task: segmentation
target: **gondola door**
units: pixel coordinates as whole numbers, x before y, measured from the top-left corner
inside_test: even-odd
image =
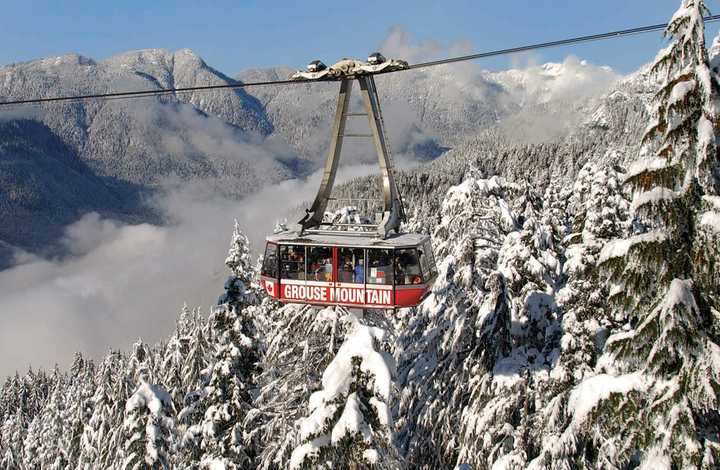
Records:
[[[308,290],[306,284],[306,247],[302,245],[279,245],[280,297],[281,300],[297,301],[308,301]]]
[[[363,248],[339,247],[335,249],[336,271],[336,280],[334,294],[335,301],[339,304],[352,307],[357,306],[361,306],[365,304],[365,252]]]
[[[307,265],[306,296],[305,300],[310,303],[317,305],[328,305],[333,303],[334,287],[334,264],[335,266],[333,249],[329,247],[313,246],[307,246]]]

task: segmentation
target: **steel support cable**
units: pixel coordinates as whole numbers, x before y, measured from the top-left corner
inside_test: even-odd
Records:
[[[484,58],[515,53],[547,48],[557,47],[565,45],[623,37],[661,30],[667,29],[668,23],[660,24],[611,32],[580,37],[525,46],[470,55],[410,65],[410,69],[415,69],[457,62]],[[720,20],[720,15],[714,15],[707,17],[703,17],[704,23],[714,22]]]
[[[18,108],[45,103],[60,102],[72,102],[90,99],[102,99],[106,100],[134,98],[148,96],[156,96],[177,93],[202,92],[223,89],[233,89],[255,87],[312,83],[312,81],[301,81],[283,80],[281,81],[272,81],[215,85],[167,89],[120,92],[45,98],[0,102],[0,107],[13,108]],[[556,41],[541,43],[494,51],[409,65],[408,69],[393,70],[374,74],[379,75],[448,64],[534,50],[622,37],[663,30],[667,27],[667,23],[654,25],[586,36]],[[720,14],[702,18],[705,23],[720,21]],[[341,80],[339,78],[324,81]]]
[[[181,88],[122,92],[82,95],[63,97],[41,98],[36,99],[0,102],[0,106],[27,105],[52,102],[71,101],[79,101],[89,99],[103,99],[107,100],[133,98],[137,97],[165,95],[173,93],[178,93],[201,92],[213,90],[243,88],[258,86],[283,85],[306,83],[304,82],[286,80],[284,81],[272,81],[202,86]]]

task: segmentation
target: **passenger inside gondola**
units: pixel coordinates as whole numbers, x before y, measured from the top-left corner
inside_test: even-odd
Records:
[[[281,278],[298,280],[299,279],[305,279],[305,269],[304,260],[305,246],[280,245],[280,250],[281,264],[280,262]]]
[[[298,256],[297,267],[298,269],[297,278],[303,280],[305,279],[305,267],[304,256],[300,255]]]
[[[325,280],[328,281],[332,281],[333,269],[333,267],[332,258],[327,258],[325,262],[324,269],[325,267]]]
[[[379,284],[392,285],[394,276],[392,259],[390,250],[384,249],[368,249],[368,259],[369,263],[367,275],[367,282],[371,284]]]
[[[417,250],[413,249],[402,249],[395,252],[396,257],[395,260],[395,285],[403,285],[418,284],[422,282],[422,274],[418,258]]]
[[[357,283],[363,283],[364,281],[363,263],[365,250],[361,248],[338,247],[337,251],[338,261],[338,282]],[[360,276],[358,276],[358,271],[360,272]]]
[[[364,259],[360,258],[357,265],[356,265],[354,269],[355,279],[355,283],[363,283],[364,281]]]
[[[404,277],[407,263],[405,261],[404,257],[403,257],[398,254],[395,258],[394,263],[395,268],[396,284],[399,277]]]
[[[340,282],[349,283],[353,282],[353,278],[354,276],[352,264],[349,258],[345,257],[339,264],[338,273],[338,281]]]
[[[313,281],[320,281],[325,282],[332,281],[332,249],[330,248],[312,246],[307,248],[307,256],[303,263],[308,267],[308,274],[307,279]]]
[[[283,262],[281,272],[281,278],[286,279],[288,278],[289,272],[289,265],[287,262]]]

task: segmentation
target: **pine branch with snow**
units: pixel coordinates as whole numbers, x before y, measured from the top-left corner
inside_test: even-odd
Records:
[[[123,448],[123,456],[122,469],[158,469],[167,470],[171,468],[169,459],[173,440],[174,422],[174,411],[171,397],[167,392],[142,380],[140,385],[127,402],[125,406],[125,419],[123,425],[125,438]]]
[[[621,374],[617,380],[636,374],[645,385],[628,389],[600,400],[590,416],[603,439],[608,439],[599,459],[612,465],[633,458],[635,452],[642,451],[639,468],[652,468],[662,463],[680,468],[700,468],[703,463],[718,457],[718,447],[700,431],[707,423],[720,424],[717,416],[705,414],[705,409],[717,407],[720,390],[714,356],[718,349],[712,311],[720,299],[712,285],[702,284],[714,278],[716,252],[708,248],[701,212],[705,198],[717,194],[719,187],[716,138],[718,118],[714,102],[720,94],[720,80],[709,65],[704,43],[703,17],[708,11],[702,0],[683,0],[681,7],[672,18],[664,34],[673,42],[657,56],[652,70],[663,78],[662,88],[655,96],[655,118],[643,140],[650,156],[629,167],[625,183],[636,191],[631,210],[643,232],[628,239],[617,239],[604,246],[598,264],[608,273],[612,286],[611,297],[629,317],[625,328],[609,337],[605,349],[618,364],[607,369]],[[612,437],[623,417],[632,416],[623,427],[623,441],[618,442]],[[607,416],[611,408],[618,411],[611,417]]]
[[[398,469],[404,465],[392,443],[393,424],[390,409],[392,405],[395,361],[388,353],[376,349],[376,344],[387,340],[386,333],[378,328],[365,325],[351,312],[341,320],[349,324],[349,331],[342,346],[323,374],[322,384],[323,388],[311,395],[308,407],[309,416],[300,420],[300,438],[303,443],[292,452],[289,469],[316,468],[331,460],[333,468],[341,469],[360,468],[378,468]]]

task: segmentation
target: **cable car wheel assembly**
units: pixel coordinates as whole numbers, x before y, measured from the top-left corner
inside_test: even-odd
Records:
[[[307,72],[295,72],[289,79],[293,81],[340,81],[340,90],[324,174],[315,200],[295,227],[267,237],[261,280],[267,294],[281,302],[368,309],[392,309],[417,306],[428,294],[438,276],[429,235],[400,232],[400,224],[405,221],[405,212],[395,179],[394,166],[373,75],[408,68],[407,61],[387,60],[379,53],[374,53],[364,62],[346,58],[328,68],[320,60],[309,63]],[[323,220],[335,181],[343,140],[352,137],[372,138],[378,159],[382,182],[384,207],[375,224],[335,224]],[[366,115],[371,134],[346,134],[347,118]],[[358,81],[365,113],[350,113],[350,101],[353,81]]]

